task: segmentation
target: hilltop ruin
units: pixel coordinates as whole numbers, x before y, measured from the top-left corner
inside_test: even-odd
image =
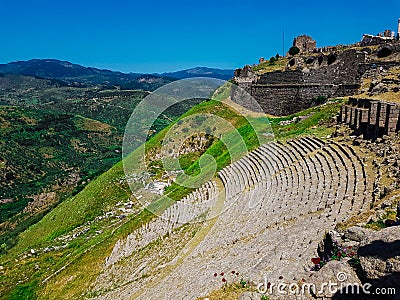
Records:
[[[394,34],[386,32],[368,39],[366,34],[361,42],[351,45],[341,45],[333,47],[317,48],[315,42],[311,37],[303,35],[295,38],[293,45],[299,48],[300,54],[292,56],[288,54],[286,58],[279,59],[286,64],[280,68],[274,67],[275,63],[266,61],[254,66],[246,66],[235,71],[234,82],[255,98],[261,105],[266,114],[281,116],[291,114],[320,103],[322,99],[357,95],[364,82],[372,79],[400,64],[400,43]],[[242,95],[233,94],[232,99],[236,102],[250,109],[255,109],[248,106]]]

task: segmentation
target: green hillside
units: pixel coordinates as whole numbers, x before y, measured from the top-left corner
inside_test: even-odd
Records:
[[[20,234],[18,244],[0,257],[1,273],[0,293],[4,299],[54,299],[58,298],[69,299],[82,298],[88,291],[91,282],[95,280],[105,259],[118,239],[125,237],[131,232],[154,217],[148,210],[144,209],[132,193],[126,182],[122,164],[119,162],[95,180],[86,185],[81,192],[63,202],[45,216],[39,222]],[[206,101],[194,107],[187,113],[149,140],[146,145],[146,159],[149,165],[159,165],[154,154],[160,149],[163,138],[173,124],[178,123],[180,119],[201,113],[211,113],[227,120],[241,133],[247,149],[251,150],[258,146],[254,131],[244,117],[219,101]],[[329,127],[333,116],[338,112],[340,102],[332,102],[283,119],[271,119],[272,128],[279,138],[291,137],[301,134],[315,134],[321,136],[331,133]],[[208,147],[187,155],[181,155],[180,160],[185,162],[187,174],[200,174],[199,159],[205,153],[213,156],[219,169],[230,163],[231,156],[218,139],[210,138],[211,143]],[[167,195],[174,199],[178,200],[188,193],[190,189],[174,184],[167,189]],[[117,208],[128,201],[133,201],[134,213],[125,215]],[[266,118],[248,117],[255,124],[260,124],[255,128],[266,128],[270,122]],[[301,115],[307,116],[287,125],[282,125],[281,121],[290,120]],[[163,206],[167,206],[162,197],[156,202]],[[154,200],[154,196],[144,194],[144,196]],[[162,169],[158,168],[157,176],[162,173]],[[136,157],[134,152],[131,157]]]
[[[72,87],[60,85],[57,81],[17,75],[0,76],[0,122],[0,240],[0,253],[15,244],[17,235],[31,225],[35,223],[60,202],[77,193],[88,183],[121,159],[121,146],[126,123],[138,103],[150,93],[139,90],[105,89],[101,87]],[[157,119],[152,128],[154,134],[164,128],[200,100],[191,100],[173,106]]]
[[[99,121],[60,112],[37,110],[25,108],[0,106],[0,200],[0,245],[6,244],[8,248],[16,242],[15,238],[17,234],[39,219],[44,214],[72,193],[77,193],[92,179],[106,170],[119,161],[121,156],[118,146],[121,142],[121,137],[115,128]]]

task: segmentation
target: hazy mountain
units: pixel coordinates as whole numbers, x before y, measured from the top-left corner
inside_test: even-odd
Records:
[[[5,93],[19,90],[36,89],[42,89],[46,88],[57,87],[68,86],[68,83],[60,80],[54,79],[48,79],[42,78],[35,76],[29,76],[14,74],[4,74],[0,73],[0,95],[4,95]]]
[[[234,70],[226,70],[213,68],[203,67],[196,67],[194,68],[188,69],[174,72],[170,72],[159,74],[158,75],[167,77],[171,77],[175,78],[180,79],[195,77],[209,77],[221,79],[226,80],[228,80],[232,78],[234,74]]]
[[[126,73],[90,67],[86,67],[66,61],[62,61],[54,59],[34,59],[26,61],[20,61],[4,64],[0,64],[0,74],[9,74],[30,76],[61,81],[78,86],[79,84],[94,85],[119,86],[124,89],[141,89],[150,91],[175,80],[194,77],[210,77],[228,80],[233,77],[233,70],[225,70],[203,67],[198,67],[181,71],[157,74]]]
[[[156,75],[147,75],[143,79],[142,74],[136,73],[125,73],[83,66],[65,61],[63,61],[52,59],[31,59],[33,60],[12,62],[7,64],[0,64],[0,73],[5,74],[13,74],[29,76],[34,76],[44,78],[61,80],[70,83],[78,82],[95,85],[99,84],[104,85],[118,85],[122,87],[129,86],[133,86],[136,88],[142,88],[143,85],[146,85],[147,89],[154,89],[152,82],[155,82],[156,88],[163,84],[173,81],[173,79],[164,79]]]

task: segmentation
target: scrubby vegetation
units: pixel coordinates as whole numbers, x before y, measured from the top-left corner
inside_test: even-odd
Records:
[[[270,119],[275,138],[282,139],[294,138],[301,135],[314,135],[320,137],[325,137],[333,132],[334,129],[331,125],[335,123],[336,117],[343,102],[343,100],[334,100],[328,102],[325,104],[311,108],[289,116],[277,118],[272,118]],[[289,121],[287,125],[285,121]]]

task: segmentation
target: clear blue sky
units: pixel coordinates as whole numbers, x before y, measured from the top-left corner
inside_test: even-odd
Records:
[[[389,28],[395,31],[400,13],[400,0],[372,1],[351,0],[321,1],[284,1],[285,5],[280,7],[281,1],[226,0],[200,1],[169,1],[151,0],[131,1],[115,0],[111,1],[59,0],[0,0],[0,63],[35,58],[55,58],[85,65],[127,72],[157,72],[170,71],[197,66],[204,66],[224,68],[235,68],[254,63],[262,56],[268,58],[278,52],[282,53],[282,29],[285,28],[286,38],[285,51],[289,48],[294,37],[301,34],[308,34],[317,40],[318,46],[352,43],[359,41],[364,33],[377,33]]]

